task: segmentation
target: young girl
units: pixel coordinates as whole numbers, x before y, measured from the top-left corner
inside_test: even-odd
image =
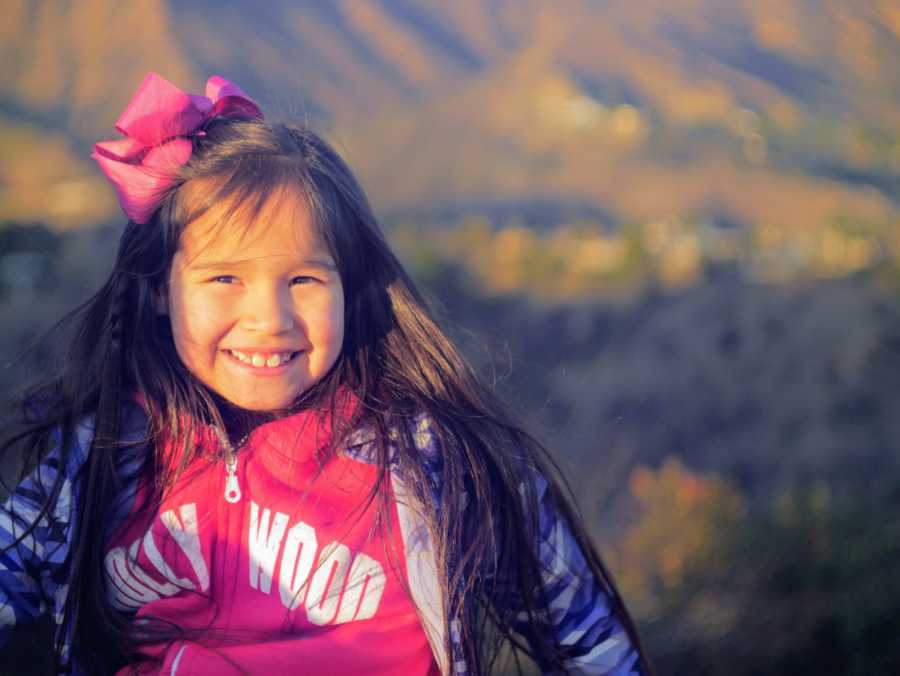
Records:
[[[528,653],[545,672],[632,674],[648,672],[633,623],[578,518],[547,471],[542,447],[506,415],[439,328],[380,232],[363,191],[337,153],[305,127],[268,122],[240,89],[220,78],[209,79],[206,96],[186,94],[150,73],[117,123],[122,140],[99,143],[94,154],[129,217],[108,282],[81,310],[66,369],[24,400],[20,426],[4,446],[24,449],[34,470],[16,488],[0,513],[0,621],[5,634],[49,609],[55,621],[57,661],[61,673],[223,674],[238,673],[444,674],[489,672],[499,657]]]

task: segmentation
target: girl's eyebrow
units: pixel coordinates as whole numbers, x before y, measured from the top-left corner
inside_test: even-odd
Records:
[[[218,271],[230,269],[241,266],[249,262],[251,259],[237,259],[239,260],[202,262],[196,260],[188,264],[188,269],[199,272]],[[333,273],[337,270],[335,262],[329,258],[303,258],[296,261],[297,267],[317,267]]]

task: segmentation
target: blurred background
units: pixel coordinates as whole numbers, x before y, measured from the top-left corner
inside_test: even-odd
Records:
[[[900,4],[893,0],[648,0],[644,2],[569,0],[347,0],[331,2],[3,0],[0,45],[0,396],[6,406],[26,375],[20,355],[64,313],[88,297],[109,270],[123,220],[110,189],[89,157],[92,142],[115,137],[113,122],[149,69],[189,91],[200,91],[211,73],[234,80],[275,117],[306,120],[337,146],[367,188],[386,233],[474,364],[553,449],[570,478],[586,519],[634,612],[660,674],[884,674],[900,672],[900,115]],[[18,634],[3,673],[44,673],[39,637]],[[32,355],[52,365],[58,347],[50,340]]]

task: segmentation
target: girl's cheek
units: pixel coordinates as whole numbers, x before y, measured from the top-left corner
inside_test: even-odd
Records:
[[[190,346],[204,346],[212,342],[218,337],[227,309],[200,294],[192,296],[175,298],[170,306],[169,319],[176,345],[181,353]]]
[[[339,291],[329,290],[328,291],[305,298],[295,304],[295,312],[307,325],[319,327],[322,331],[327,330],[339,323],[343,325],[344,308],[343,295]]]
[[[214,326],[222,323],[235,314],[239,309],[235,307],[236,301],[233,294],[227,294],[215,289],[201,289],[195,289],[184,297],[182,312],[188,322],[201,326]]]

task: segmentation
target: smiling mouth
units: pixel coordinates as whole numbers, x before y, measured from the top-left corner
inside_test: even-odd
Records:
[[[274,368],[281,366],[292,361],[302,351],[292,351],[262,354],[254,352],[245,352],[230,349],[224,351],[231,356],[242,363],[259,369]]]

